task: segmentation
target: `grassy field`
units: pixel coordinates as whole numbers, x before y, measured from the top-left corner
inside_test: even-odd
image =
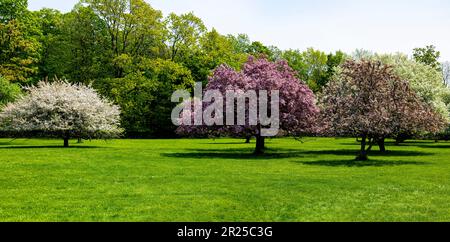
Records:
[[[67,149],[60,148],[61,140],[0,140],[0,221],[450,221],[450,144],[418,141],[400,146],[390,146],[388,155],[372,154],[370,162],[353,162],[358,146],[354,139],[323,139],[307,138],[300,142],[290,139],[277,139],[268,141],[269,155],[257,158],[251,155],[254,144],[244,144],[242,140],[229,139],[207,140],[123,140],[86,142]]]

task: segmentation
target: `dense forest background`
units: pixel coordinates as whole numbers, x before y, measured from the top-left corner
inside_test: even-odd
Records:
[[[71,12],[63,13],[53,9],[43,9],[39,11],[28,11],[28,0],[0,0],[0,81],[2,92],[10,95],[3,95],[0,102],[8,102],[25,87],[36,83],[41,80],[51,80],[56,77],[66,79],[70,82],[90,84],[102,95],[110,99],[122,108],[122,124],[128,137],[173,137],[175,127],[171,124],[170,113],[175,104],[170,102],[171,93],[178,89],[192,89],[195,82],[207,83],[212,70],[222,64],[226,64],[236,69],[240,68],[250,55],[274,60],[285,59],[303,81],[316,93],[320,92],[333,76],[336,69],[348,55],[340,51],[333,53],[327,53],[311,48],[304,50],[281,50],[274,46],[266,46],[260,42],[250,40],[246,34],[232,35],[223,35],[214,29],[207,29],[201,19],[190,13],[180,15],[170,14],[166,17],[143,0],[84,0],[75,6]],[[441,70],[449,76],[448,66],[436,62],[440,55],[433,48],[417,49],[417,60],[432,65]]]

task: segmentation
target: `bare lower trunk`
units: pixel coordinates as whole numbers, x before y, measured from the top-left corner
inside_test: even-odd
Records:
[[[247,137],[246,138],[246,142],[245,143],[249,144],[251,140],[251,137],[249,136]]]
[[[407,139],[411,138],[410,135],[404,134],[399,134],[398,136],[397,134],[396,141],[396,145],[400,145],[400,144],[405,142]]]
[[[265,146],[265,137],[259,136],[257,136],[256,139],[256,146],[254,154],[257,155],[259,155],[264,154]]]
[[[69,147],[69,139],[68,138],[64,138],[64,147],[67,147],[65,148]]]
[[[361,147],[360,152],[358,156],[356,158],[357,161],[366,161],[368,160],[367,149],[366,151],[367,140],[366,136],[363,136],[361,140]]]
[[[379,147],[381,153],[382,151],[383,153],[386,152],[385,143],[385,139],[383,138],[381,138],[377,140],[377,143]]]

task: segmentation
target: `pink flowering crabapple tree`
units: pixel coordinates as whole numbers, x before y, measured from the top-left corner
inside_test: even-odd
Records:
[[[398,77],[393,71],[391,66],[385,65],[378,61],[369,61],[365,60],[357,61],[349,60],[341,66],[340,74],[324,89],[320,102],[322,109],[322,119],[324,132],[332,136],[354,136],[362,139],[361,150],[356,160],[368,160],[368,154],[374,144],[378,144],[381,151],[385,151],[384,140],[389,137],[395,137],[404,132],[415,134],[423,132],[435,133],[445,127],[444,118],[429,105],[424,102],[411,88],[409,82]]]
[[[51,83],[43,81],[32,87],[28,88],[28,94],[20,98],[16,101],[5,106],[3,110],[0,114],[0,130],[7,135],[13,137],[36,137],[59,138],[64,139],[64,147],[69,147],[69,139],[73,138],[84,139],[105,139],[117,137],[123,132],[120,126],[120,112],[119,108],[108,101],[101,98],[93,88],[80,84],[71,84],[66,81],[55,80]]]
[[[296,73],[288,65],[286,61],[271,62],[263,58],[259,59],[250,56],[248,61],[244,64],[241,71],[237,71],[225,65],[218,67],[213,73],[205,90],[193,99],[187,101],[183,104],[184,110],[178,123],[179,127],[177,132],[182,135],[210,137],[228,136],[235,137],[256,137],[255,155],[263,154],[265,149],[265,138],[282,134],[296,136],[316,132],[316,119],[320,112],[316,105],[316,99],[312,91],[302,82],[296,78]],[[212,117],[213,122],[209,121]]]

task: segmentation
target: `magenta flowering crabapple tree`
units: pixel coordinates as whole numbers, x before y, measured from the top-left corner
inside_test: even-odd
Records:
[[[35,86],[28,89],[28,94],[22,97],[15,102],[8,104],[0,114],[0,131],[11,137],[36,137],[59,138],[64,139],[64,147],[69,147],[69,139],[73,138],[84,139],[105,139],[117,137],[123,132],[120,126],[120,112],[119,108],[108,101],[101,98],[93,88],[80,84],[71,84],[65,81],[56,80],[51,83],[42,81]]]
[[[403,80],[394,73],[391,66],[385,65],[378,61],[369,61],[365,60],[357,61],[350,60],[343,64],[337,78],[326,87],[320,101],[323,116],[322,120],[325,132],[332,136],[353,136],[361,138],[361,150],[356,160],[368,160],[368,154],[374,144],[378,144],[381,151],[385,151],[384,144],[385,138],[393,137],[406,132],[415,134],[423,132],[437,132],[445,126],[444,118],[421,99],[412,89],[408,81]]]
[[[217,92],[227,100],[214,104],[222,106],[223,113],[218,113],[207,111],[213,101],[209,97],[204,100],[195,99],[189,102],[194,107],[199,104],[205,111],[204,115],[217,118],[213,125],[203,122],[199,125],[186,125],[186,122],[182,122],[178,129],[178,133],[183,135],[216,137],[220,136],[243,137],[256,136],[256,143],[255,154],[263,154],[265,147],[265,137],[283,134],[297,136],[315,132],[316,120],[320,112],[316,105],[316,99],[312,91],[302,82],[296,78],[296,73],[288,65],[286,61],[271,62],[263,58],[259,59],[251,57],[243,66],[241,71],[237,71],[225,65],[218,67],[210,78],[207,86],[203,93]],[[272,119],[272,124],[276,123],[277,129],[275,133],[267,134],[263,132],[267,127],[268,123],[263,121],[264,114],[272,118],[276,115],[276,120]],[[188,119],[193,119],[198,113],[195,108],[191,108],[192,113],[188,114]],[[266,106],[260,105],[265,97],[270,104]],[[239,110],[245,113],[245,118],[239,118]],[[252,94],[256,96],[257,101],[251,99]],[[227,95],[233,92],[237,95]],[[251,117],[258,117],[254,121]],[[220,120],[227,120],[226,124]]]

